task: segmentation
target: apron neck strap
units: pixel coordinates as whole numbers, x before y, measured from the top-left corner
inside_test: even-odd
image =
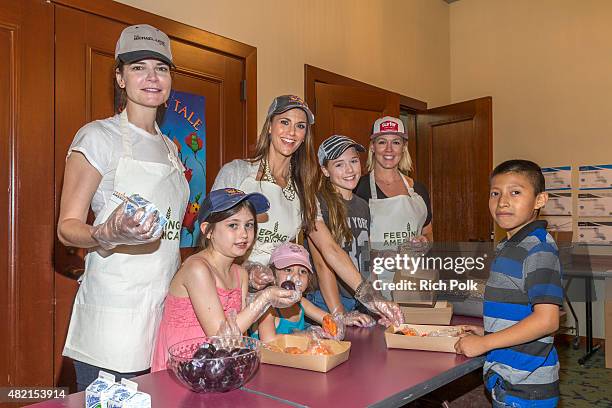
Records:
[[[133,155],[131,134],[129,130],[129,123],[127,113],[127,108],[121,112],[120,117],[120,127],[122,138],[123,151],[123,155],[129,158],[133,158]],[[161,141],[162,140],[168,152],[168,158],[174,167],[180,171],[181,167],[177,158],[172,149],[169,145],[166,137],[164,137],[158,125],[155,121],[154,125],[157,136],[161,137]]]
[[[371,192],[371,195],[372,199],[377,199],[377,189],[375,181],[374,170],[372,170],[369,175],[369,180]],[[413,191],[413,188],[409,186],[405,176],[400,172],[398,171],[403,182],[409,194],[412,195]]]
[[[377,191],[374,174],[374,170],[372,170],[369,175],[369,180],[371,192],[371,198],[373,199],[377,199]]]
[[[122,138],[123,152],[123,156],[130,158],[132,158],[132,146],[127,113],[127,108],[124,108],[120,115],[120,129]]]

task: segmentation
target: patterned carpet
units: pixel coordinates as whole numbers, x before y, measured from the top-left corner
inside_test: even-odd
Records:
[[[577,361],[584,353],[584,347],[574,351],[569,344],[562,343],[556,345],[559,356],[560,364],[560,387],[561,393],[560,408],[588,408],[593,407],[612,408],[612,369],[605,369],[605,357],[604,350],[600,349],[584,366],[580,366]],[[481,372],[475,372],[443,387],[412,403],[404,406],[410,408],[430,408],[443,406],[454,408],[478,408],[491,406],[482,384]],[[447,401],[447,405],[443,405],[443,401]]]

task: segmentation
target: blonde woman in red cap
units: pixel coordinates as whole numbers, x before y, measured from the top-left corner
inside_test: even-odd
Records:
[[[397,251],[402,245],[413,243],[421,244],[433,241],[432,216],[429,195],[424,185],[413,180],[410,176],[412,169],[412,162],[408,149],[408,136],[400,119],[387,116],[374,121],[366,166],[369,173],[362,176],[354,192],[369,203],[371,216],[370,237],[371,249],[380,253]],[[384,275],[378,277],[384,280]]]
[[[172,224],[179,229],[187,204],[189,189],[175,145],[161,133],[156,122],[159,107],[165,103],[170,95],[172,58],[169,36],[151,26],[144,24],[125,28],[118,40],[115,53],[117,115],[89,123],[78,131],[68,151],[58,224],[58,237],[64,245],[88,249],[84,273],[75,301],[63,354],[74,360],[78,390],[82,390],[96,378],[100,369],[114,373],[119,380],[147,372],[150,366],[153,344],[169,283],[180,264],[179,241],[170,239],[162,232]],[[90,207],[96,216],[92,226],[86,222]]]
[[[322,218],[316,196],[317,181],[320,176],[313,145],[311,127],[314,123],[314,116],[304,101],[295,95],[283,95],[274,99],[268,110],[268,114],[257,142],[255,156],[246,160],[235,160],[223,166],[214,182],[213,189],[228,188],[237,188],[248,193],[257,192],[264,194],[270,202],[270,209],[266,219],[258,220],[259,230],[253,249],[248,258],[251,284],[256,289],[260,289],[273,282],[274,278],[267,265],[271,254],[280,244],[296,239],[300,231],[304,232],[320,250],[325,260],[347,285],[355,291],[356,297],[362,304],[381,316],[380,324],[402,323],[403,317],[397,304],[385,300],[359,272],[348,256],[334,240]]]

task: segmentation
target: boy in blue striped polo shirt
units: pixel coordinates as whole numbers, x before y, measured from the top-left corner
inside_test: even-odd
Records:
[[[509,160],[494,168],[490,181],[489,209],[496,223],[507,232],[507,237],[499,243],[484,294],[484,328],[476,326],[464,326],[471,333],[461,338],[455,346],[457,352],[471,357],[487,353],[484,365],[484,383],[491,396],[494,407],[556,407],[559,397],[559,361],[553,342],[553,335],[559,325],[559,309],[563,302],[560,265],[557,247],[552,237],[546,232],[546,221],[537,221],[539,211],[546,203],[548,198],[543,175],[539,166],[531,161],[521,160]]]

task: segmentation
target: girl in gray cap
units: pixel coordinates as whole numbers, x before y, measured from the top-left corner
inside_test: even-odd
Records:
[[[138,25],[125,28],[118,40],[115,53],[116,67],[117,115],[89,123],[78,131],[68,151],[58,224],[58,238],[67,246],[89,249],[85,269],[75,301],[63,354],[74,360],[78,390],[82,390],[96,378],[100,369],[114,373],[119,379],[145,373],[151,365],[152,346],[169,283],[180,264],[179,242],[164,234],[163,226],[180,225],[187,204],[189,189],[175,145],[161,133],[156,122],[157,109],[166,102],[170,94],[172,58],[168,36],[150,25]],[[87,224],[87,215],[90,207],[96,216],[93,225]]]
[[[365,279],[370,279],[369,239],[370,210],[367,202],[353,193],[361,175],[361,167],[360,152],[365,152],[365,148],[350,138],[342,135],[333,135],[322,142],[318,150],[318,158],[322,174],[318,188],[318,196],[320,203],[322,216],[334,239],[345,251]],[[335,275],[327,266],[315,245],[309,245],[318,277],[320,289],[308,294],[308,299],[321,309],[343,314],[345,325],[370,326],[375,323],[370,316],[357,310],[359,306],[350,289],[342,282],[337,282]]]

